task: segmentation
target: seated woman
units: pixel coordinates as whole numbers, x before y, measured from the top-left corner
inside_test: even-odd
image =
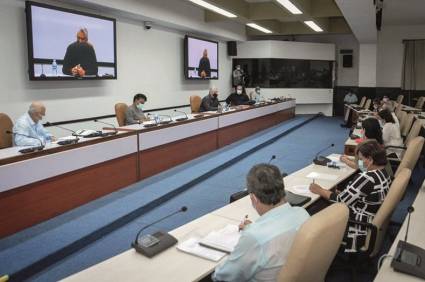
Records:
[[[377,141],[381,146],[384,146],[381,127],[378,120],[375,118],[367,118],[369,119],[365,119],[362,123],[363,135],[362,137],[363,141],[373,139]],[[340,159],[343,162],[353,169],[357,169],[358,168],[357,163],[357,159],[353,161],[348,156],[344,155],[342,155]]]
[[[227,104],[232,106],[247,105],[249,104],[250,100],[247,94],[246,93],[245,87],[241,86],[243,85],[238,85],[236,88],[236,93],[232,93],[227,97],[226,102]]]
[[[344,190],[340,192],[332,192],[323,188],[319,185],[314,183],[310,185],[310,191],[332,202],[341,202],[346,204],[350,211],[350,219],[362,222],[372,222],[373,219],[384,200],[389,190],[391,180],[385,169],[387,162],[386,153],[382,146],[374,140],[367,140],[360,144],[357,149],[356,154],[358,157],[358,166],[362,172],[357,174]],[[356,252],[365,244],[367,235],[367,229],[359,225],[349,223],[346,236],[343,241],[344,252]]]
[[[391,113],[388,109],[383,109],[378,114],[379,117],[384,123],[382,130],[382,135],[383,141],[385,146],[403,146],[403,141],[401,137],[399,125],[395,121]],[[402,150],[394,148],[387,148],[387,154],[388,156],[400,158],[401,156]]]

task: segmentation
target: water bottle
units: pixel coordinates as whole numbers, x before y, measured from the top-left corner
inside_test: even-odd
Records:
[[[57,76],[58,74],[57,70],[58,66],[56,60],[57,59],[54,59],[51,66],[52,70],[52,76]]]

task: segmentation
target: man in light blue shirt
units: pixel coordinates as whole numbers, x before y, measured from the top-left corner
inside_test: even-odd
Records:
[[[247,186],[253,206],[261,217],[253,223],[246,219],[240,226],[242,232],[239,241],[234,250],[223,263],[216,268],[212,278],[216,281],[276,281],[278,275],[285,262],[297,231],[304,222],[310,217],[304,208],[290,206],[285,199],[285,193],[283,181],[279,169],[275,166],[267,164],[260,164],[253,167],[249,172],[247,176]]]
[[[37,146],[44,145],[48,142],[53,141],[54,137],[45,129],[41,123],[43,116],[45,116],[46,110],[45,106],[40,102],[33,102],[30,106],[28,112],[26,113],[17,120],[13,128],[14,136],[14,146]]]

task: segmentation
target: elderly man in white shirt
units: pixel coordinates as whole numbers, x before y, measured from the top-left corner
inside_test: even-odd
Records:
[[[13,141],[15,146],[37,146],[44,145],[48,142],[54,141],[55,138],[43,127],[41,121],[46,112],[45,106],[40,102],[33,102],[30,106],[28,112],[26,113],[17,120],[13,128],[14,137]]]
[[[253,167],[249,172],[247,178],[247,185],[253,207],[254,207],[261,217],[253,223],[246,219],[240,226],[242,232],[239,241],[234,250],[224,262],[216,268],[212,278],[216,281],[275,281],[281,268],[285,264],[287,256],[291,247],[296,233],[300,226],[310,217],[304,208],[290,206],[290,204],[286,202],[284,186],[281,174],[277,167],[269,164],[260,164]]]

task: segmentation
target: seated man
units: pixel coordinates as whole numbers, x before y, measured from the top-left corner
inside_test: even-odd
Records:
[[[217,96],[218,98],[218,89],[215,87],[211,87],[207,96],[203,97],[200,107],[200,112],[211,111],[217,111],[218,109],[219,102]]]
[[[144,114],[143,111],[143,106],[147,100],[147,99],[146,95],[142,94],[136,94],[133,99],[133,103],[132,105],[128,107],[127,112],[126,110],[125,123],[126,125],[135,124],[148,120]]]
[[[54,138],[43,126],[41,122],[43,116],[45,116],[46,110],[45,106],[40,102],[33,102],[30,106],[28,112],[26,113],[17,120],[13,128],[14,136],[13,142],[15,146],[38,146],[43,145],[54,140]]]
[[[347,104],[356,104],[358,102],[358,98],[357,98],[356,94],[351,91],[348,91],[344,98],[344,103]]]
[[[251,202],[253,206],[260,216],[256,222],[252,223],[246,219],[240,226],[242,232],[239,241],[234,250],[222,264],[217,267],[212,278],[216,281],[275,281],[282,267],[286,263],[286,258],[290,249],[296,233],[299,228],[309,217],[305,209],[298,207],[292,207],[286,202],[284,185],[280,171],[276,166],[267,164],[260,164],[252,167],[247,176],[247,187],[250,194]]]
[[[246,105],[250,104],[250,100],[247,94],[246,95],[245,87],[241,86],[243,85],[238,85],[236,88],[236,93],[234,93],[230,94],[226,100],[226,103],[231,105],[232,106]]]

